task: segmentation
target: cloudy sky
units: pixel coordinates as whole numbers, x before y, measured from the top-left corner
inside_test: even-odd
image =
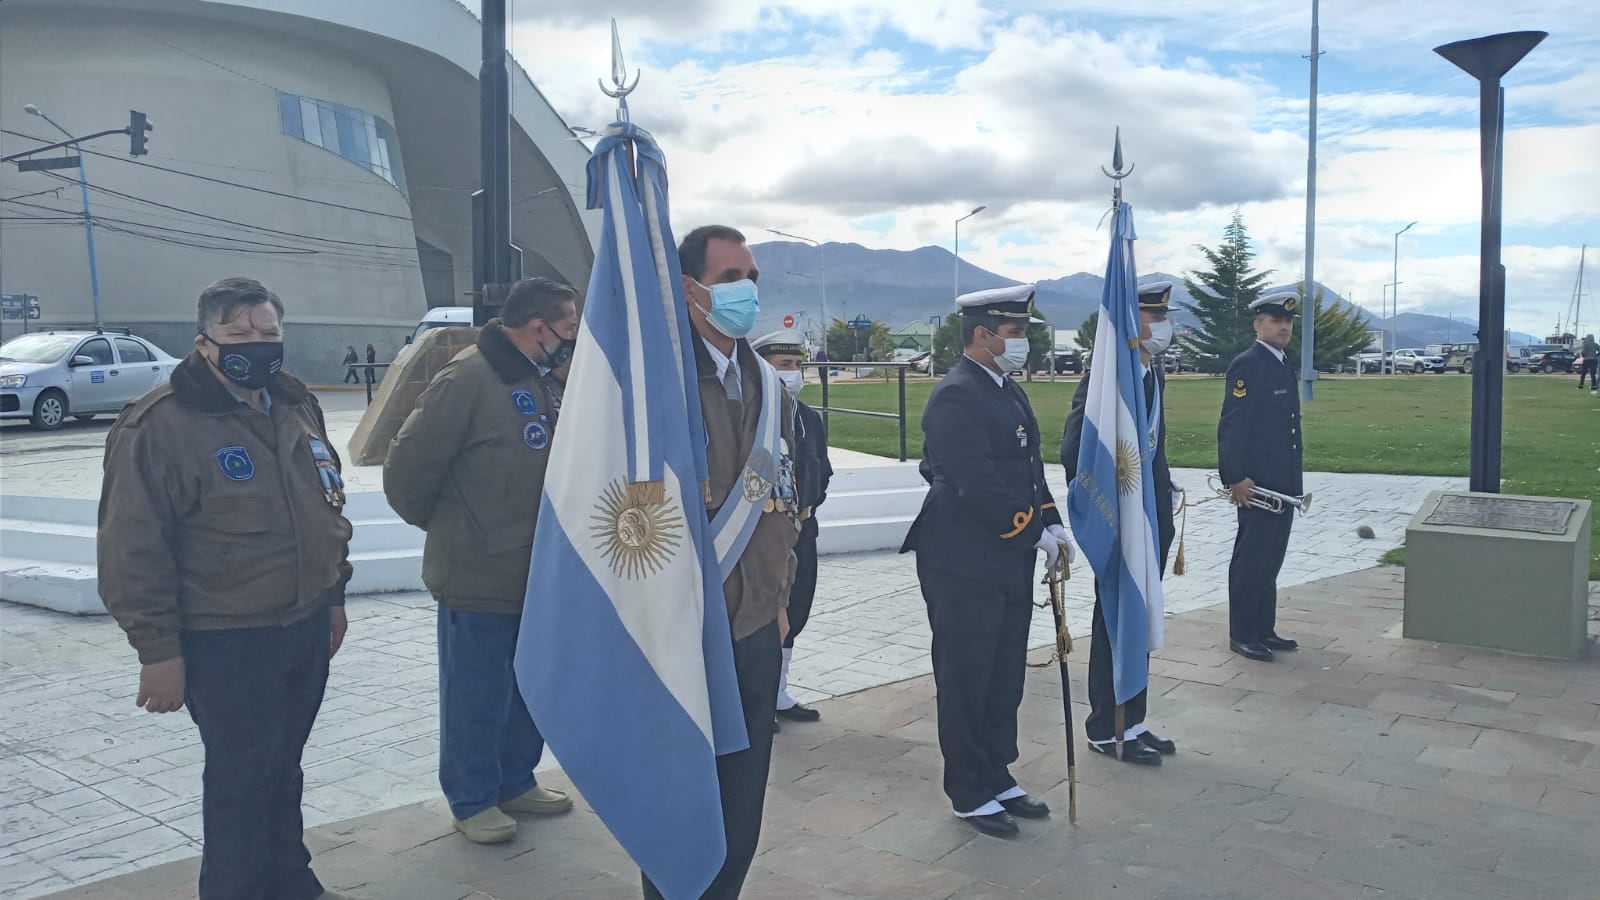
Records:
[[[766,239],[765,227],[885,249],[952,244],[954,220],[979,204],[989,209],[961,225],[961,257],[1007,277],[1041,279],[1104,269],[1107,236],[1097,225],[1109,203],[1109,181],[1100,174],[1120,125],[1126,158],[1137,166],[1125,189],[1136,214],[1140,271],[1186,272],[1202,262],[1193,245],[1216,243],[1234,208],[1242,210],[1263,264],[1290,281],[1303,272],[1310,0],[846,0],[764,3],[736,0],[513,0],[513,51],[554,106],[574,125],[604,126],[614,109],[595,84],[609,69],[609,16],[618,18],[628,65],[645,71],[631,104],[635,121],[657,134],[668,156],[677,229],[719,220]],[[1419,223],[1400,239],[1399,310],[1476,317],[1479,192],[1476,82],[1431,51],[1440,43],[1502,31],[1536,29],[1552,33],[1507,78],[1505,241],[1510,327],[1543,336],[1570,307],[1582,243],[1600,244],[1600,35],[1592,0],[1406,0],[1326,0],[1322,3],[1316,277],[1373,310],[1392,275],[1395,231]],[[1600,330],[1600,292],[1585,298],[1587,330]],[[1590,272],[1600,277],[1600,253],[1591,253]]]

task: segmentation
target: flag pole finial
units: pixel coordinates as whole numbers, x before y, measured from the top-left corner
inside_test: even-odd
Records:
[[[1113,200],[1113,208],[1120,206],[1122,199],[1122,180],[1131,175],[1134,168],[1133,164],[1128,164],[1127,171],[1123,171],[1124,164],[1120,136],[1120,125],[1115,130],[1114,148],[1112,162],[1112,170],[1107,170],[1102,166],[1102,173],[1114,181]]]
[[[598,80],[601,91],[609,97],[618,100],[618,121],[628,121],[626,97],[636,89],[641,75],[640,71],[635,71],[633,82],[629,84],[616,20],[614,17],[611,21],[611,76],[614,88],[608,88],[603,80]]]

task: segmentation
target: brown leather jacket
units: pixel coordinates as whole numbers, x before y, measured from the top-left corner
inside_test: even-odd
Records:
[[[541,372],[505,335],[498,320],[491,320],[481,331],[476,345],[461,352],[436,375],[391,443],[384,467],[383,482],[387,499],[400,518],[426,531],[423,567],[423,581],[438,600],[454,610],[518,615],[523,607],[535,529],[562,390],[561,382]]]
[[[735,347],[742,385],[743,403],[731,401],[718,378],[716,366],[698,335],[693,342],[698,370],[698,384],[708,440],[707,453],[709,476],[708,512],[713,518],[734,489],[738,486],[753,443],[760,414],[762,390],[759,368],[763,364],[743,339]],[[741,639],[776,621],[780,609],[786,607],[796,568],[795,546],[799,533],[792,519],[784,512],[772,511],[761,515],[747,546],[724,585],[733,639]],[[782,436],[786,447],[794,448],[794,406],[787,394],[782,394]]]
[[[352,525],[327,498],[313,456],[313,441],[320,442],[339,466],[318,402],[302,382],[281,372],[268,387],[271,404],[265,413],[243,404],[222,384],[203,357],[191,352],[167,382],[124,409],[108,435],[98,522],[98,582],[105,608],[125,630],[142,663],[155,663],[181,655],[180,632],[292,624],[329,604],[342,604],[352,569],[347,557]]]

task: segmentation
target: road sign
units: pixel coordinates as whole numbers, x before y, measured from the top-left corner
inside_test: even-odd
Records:
[[[871,330],[873,322],[865,317],[859,315],[854,319],[850,320],[847,324],[849,328],[861,330]]]
[[[793,315],[785,315],[783,322],[784,328],[793,328],[795,324],[795,319]]]
[[[16,163],[19,172],[62,169],[77,168],[80,164],[80,156],[66,156],[62,157],[49,157],[33,159],[19,159]]]
[[[5,319],[39,319],[41,315],[39,300],[36,296],[21,294],[0,294],[0,311]]]

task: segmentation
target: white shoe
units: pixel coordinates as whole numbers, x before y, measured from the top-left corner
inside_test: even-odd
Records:
[[[517,822],[497,807],[491,807],[464,820],[458,819],[454,820],[454,827],[468,839],[479,844],[495,844],[508,842],[514,838],[517,830]]]

